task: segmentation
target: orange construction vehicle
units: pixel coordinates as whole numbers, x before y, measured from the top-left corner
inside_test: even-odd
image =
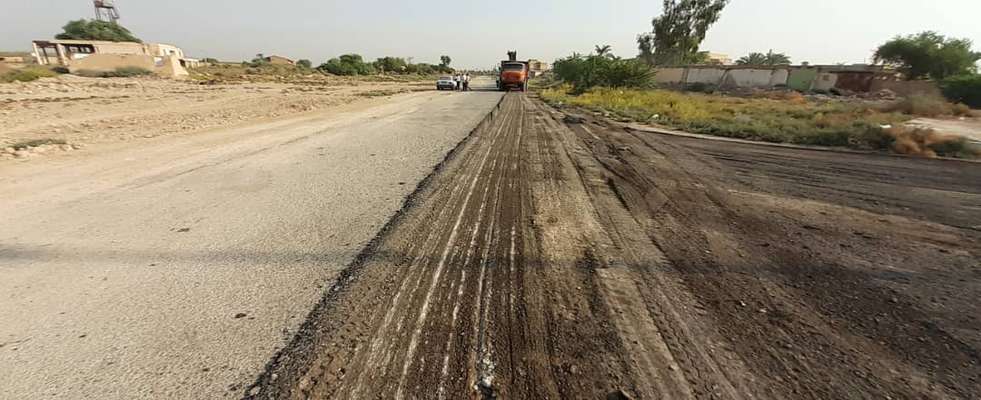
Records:
[[[530,76],[530,69],[528,61],[517,61],[517,51],[509,51],[508,54],[509,59],[501,62],[500,73],[497,83],[498,89],[502,91],[519,90],[523,92],[528,90],[528,83]]]

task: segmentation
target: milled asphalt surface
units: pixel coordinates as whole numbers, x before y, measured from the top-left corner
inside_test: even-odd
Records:
[[[335,277],[402,206],[403,200],[500,100],[500,92],[442,93],[402,95],[366,109],[324,113],[200,135],[150,140],[140,147],[35,163],[0,165],[0,330],[0,398],[118,399],[165,398],[198,399],[239,398],[279,348],[283,347]]]

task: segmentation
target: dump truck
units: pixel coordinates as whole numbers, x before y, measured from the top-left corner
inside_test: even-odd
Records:
[[[517,61],[517,51],[508,51],[508,60],[501,61],[500,74],[498,78],[497,85],[499,90],[504,91],[516,90],[525,91],[528,89],[528,83],[530,75],[529,61]]]

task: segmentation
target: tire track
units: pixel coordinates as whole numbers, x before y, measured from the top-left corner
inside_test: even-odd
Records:
[[[285,355],[250,392],[250,398],[290,399],[329,398],[463,399],[616,398],[665,399],[843,398],[956,398],[978,387],[969,377],[977,370],[977,353],[938,333],[945,346],[930,347],[965,367],[960,371],[946,367],[941,375],[890,345],[895,333],[863,330],[841,308],[817,306],[808,296],[825,296],[828,276],[842,278],[838,285],[876,311],[883,309],[871,300],[881,290],[839,271],[815,277],[811,271],[854,262],[856,256],[828,250],[820,265],[791,247],[800,240],[818,248],[838,243],[786,230],[804,223],[798,211],[742,202],[733,193],[750,189],[707,177],[720,166],[713,160],[668,143],[602,123],[569,124],[538,101],[522,94],[507,94],[498,113],[471,136],[421,190],[417,199],[384,234],[329,304],[304,333],[307,346]],[[915,321],[927,318],[912,308],[894,311]]]

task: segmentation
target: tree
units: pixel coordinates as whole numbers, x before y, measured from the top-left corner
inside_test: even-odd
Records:
[[[312,63],[310,60],[306,59],[301,59],[296,62],[297,66],[305,69],[309,69],[312,68]]]
[[[452,58],[446,55],[442,55],[440,58],[440,66],[444,69],[449,68],[452,62]]]
[[[64,32],[56,35],[56,39],[63,40],[97,40],[119,42],[132,42],[141,43],[142,41],[133,35],[129,30],[122,26],[114,23],[102,21],[81,19],[68,22],[63,28]]]
[[[612,56],[612,46],[610,45],[596,45],[595,48],[596,55],[599,56],[603,57]]]
[[[786,54],[780,53],[774,53],[771,49],[767,54],[754,52],[737,60],[736,63],[739,65],[751,65],[766,66],[787,65],[791,64],[791,59]]]
[[[778,65],[788,65],[792,63],[792,61],[790,57],[783,53],[775,53],[771,50],[767,53],[766,60],[766,64],[771,66]]]
[[[405,72],[412,74],[430,75],[438,71],[442,72],[442,67],[429,64],[425,63],[419,63],[417,64],[408,64],[407,68]]]
[[[639,51],[638,59],[639,59],[645,62],[649,65],[655,65],[654,48],[654,33],[643,33],[637,36],[637,40]]]
[[[362,56],[357,54],[346,54],[339,57],[331,59],[317,68],[319,70],[336,75],[369,75],[375,72],[374,67],[370,64],[365,63]]]
[[[765,65],[766,61],[766,55],[762,53],[753,52],[746,56],[742,57],[736,61],[736,64],[741,65]]]
[[[384,58],[379,58],[375,61],[374,66],[376,69],[384,73],[386,72],[393,73],[401,73],[405,72],[409,64],[405,59],[394,57],[382,57]]]
[[[874,56],[876,63],[882,63],[895,67],[905,74],[907,78],[911,80],[929,77],[938,80],[953,76],[969,74],[977,71],[976,62],[981,59],[981,53],[972,51],[972,41],[968,39],[961,39],[949,38],[932,31],[928,31],[914,35],[898,36],[879,47]]]
[[[652,86],[654,74],[649,65],[639,60],[626,60],[609,53],[603,52],[605,54],[596,54],[585,56],[575,53],[571,56],[556,61],[553,69],[556,76],[563,81],[572,85],[574,92],[581,93],[598,86],[616,88],[623,88],[627,87],[640,88]]]
[[[704,39],[709,28],[718,20],[723,10],[730,0],[664,0],[662,15],[652,20],[653,32],[643,34],[638,37],[638,46],[641,52],[640,58],[658,65],[676,65],[690,62],[699,53],[699,47]]]
[[[962,103],[974,108],[981,108],[981,74],[975,74],[973,75],[963,75],[950,77],[942,81],[940,85],[944,95],[952,102]]]

